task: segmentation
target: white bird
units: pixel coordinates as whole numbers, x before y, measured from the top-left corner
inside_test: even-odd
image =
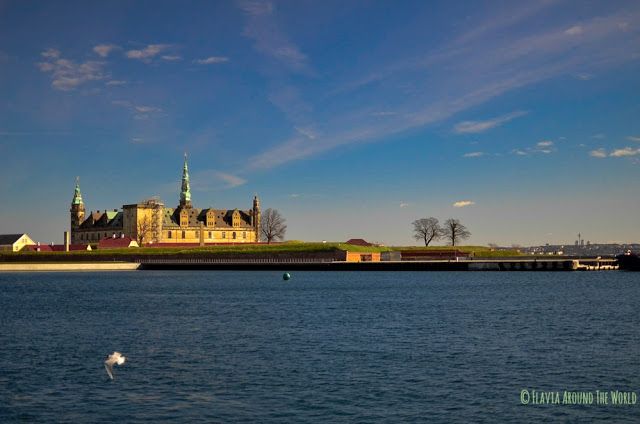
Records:
[[[113,366],[117,364],[118,365],[122,365],[125,363],[126,357],[121,354],[122,353],[117,352],[113,352],[112,354],[108,356],[104,363],[105,368],[109,376],[112,380],[114,379],[113,374]]]

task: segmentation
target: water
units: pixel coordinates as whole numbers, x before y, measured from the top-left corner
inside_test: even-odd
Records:
[[[617,422],[639,420],[640,405],[521,405],[520,390],[565,391],[626,390],[640,392],[640,287],[639,274],[619,272],[560,273],[459,272],[387,273],[295,272],[287,283],[278,272],[226,272],[17,273],[0,274],[0,422],[148,422],[152,421],[213,422],[467,422],[582,421],[612,418]],[[115,381],[109,381],[101,362],[115,349],[128,356],[128,363],[115,369]]]

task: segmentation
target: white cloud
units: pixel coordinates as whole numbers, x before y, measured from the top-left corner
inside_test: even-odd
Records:
[[[51,48],[49,48],[41,53],[41,57],[42,56],[48,59],[55,59],[59,58],[61,53],[60,52],[59,50]]]
[[[289,197],[292,198],[297,198],[301,197],[301,195],[297,193],[292,193],[294,194],[290,194]]]
[[[109,80],[111,81],[107,81],[105,84],[109,86],[118,86],[127,84],[127,81],[121,80]]]
[[[110,102],[116,106],[122,107],[129,110],[133,115],[134,119],[141,120],[145,120],[163,111],[159,107],[144,105],[136,105],[131,102],[127,100],[114,100]]]
[[[253,1],[245,1],[241,0],[236,3],[245,13],[247,20],[244,28],[243,35],[248,38],[254,40],[254,48],[265,55],[272,58],[293,70],[304,73],[312,73],[307,57],[295,44],[291,42],[280,28],[278,22],[274,17],[274,9],[271,2]]]
[[[535,148],[531,151],[546,154],[552,153],[556,150],[554,146],[554,141],[544,140],[537,143]]]
[[[453,207],[458,208],[460,208],[470,206],[475,204],[475,202],[473,201],[467,200],[463,200],[461,201],[457,201],[453,203]]]
[[[459,113],[479,106],[499,97],[525,87],[534,87],[541,82],[596,69],[608,71],[640,58],[637,48],[640,37],[639,31],[621,33],[618,23],[640,19],[640,9],[617,9],[607,14],[600,14],[579,22],[584,32],[578,37],[570,37],[564,32],[571,26],[546,20],[541,26],[532,14],[519,12],[533,8],[539,12],[552,6],[555,2],[542,2],[530,7],[533,2],[508,2],[498,8],[487,7],[486,14],[469,14],[470,30],[463,29],[460,36],[434,49],[414,49],[411,54],[391,50],[388,60],[364,63],[352,74],[337,80],[327,93],[328,99],[311,103],[304,123],[294,122],[297,127],[314,121],[322,134],[314,142],[297,135],[272,142],[252,158],[246,170],[268,169],[290,162],[307,158],[345,146],[379,141],[408,130],[440,123]],[[246,36],[254,39],[256,50],[262,51],[260,31],[268,31],[267,26],[253,20],[253,15],[268,16],[277,13],[268,7],[250,12],[245,6],[247,17]],[[428,75],[428,85],[408,87],[407,82],[422,74]],[[377,120],[371,112],[387,110],[392,107],[397,115]],[[511,152],[518,155],[538,154],[535,144],[529,148],[517,149]],[[352,100],[365,93],[366,103],[361,105]],[[278,19],[271,19],[269,24],[278,29]],[[278,38],[273,36],[269,48],[278,43]],[[345,103],[350,104],[349,108],[338,106]],[[519,28],[514,33],[507,28]],[[400,87],[407,87],[403,94]]]
[[[464,154],[463,157],[470,158],[480,157],[485,155],[485,153],[483,152],[471,152]]]
[[[238,176],[221,172],[218,172],[217,175],[219,179],[226,183],[226,188],[233,188],[238,186],[243,185],[247,182],[247,180]]]
[[[565,32],[565,34],[573,36],[582,34],[584,31],[583,27],[578,25],[577,25],[570,28],[568,28]]]
[[[160,53],[171,46],[167,44],[151,44],[143,49],[136,49],[127,51],[126,54],[127,57],[132,59],[141,60],[147,62]]]
[[[160,57],[166,61],[178,61],[182,60],[182,58],[181,56],[173,55],[164,55]]]
[[[229,61],[229,57],[216,56],[212,56],[206,58],[194,60],[194,63],[201,64],[213,64],[224,63]]]
[[[409,206],[411,204],[404,202],[400,202],[399,207],[401,208],[405,208]]]
[[[272,3],[268,1],[254,0],[241,0],[236,3],[246,13],[253,16],[266,15],[272,13],[273,9]]]
[[[616,149],[609,154],[609,156],[614,157],[625,157],[634,156],[640,154],[640,148],[636,149],[630,147],[626,147],[621,149]]]
[[[599,134],[595,134],[591,136],[591,138],[596,139],[602,139],[606,138],[606,135],[602,133],[597,133]]]
[[[234,188],[245,184],[247,180],[236,175],[212,169],[201,171],[192,175],[191,179],[192,187],[196,190],[205,191],[209,191]]]
[[[98,45],[94,46],[93,51],[101,57],[106,58],[115,48],[116,50],[117,46],[110,44],[100,44],[102,45]]]
[[[640,136],[628,136],[627,138],[629,141],[640,142]]]
[[[159,112],[161,111],[161,109],[156,107],[150,106],[145,106],[139,105],[134,107],[135,110],[140,113],[144,113]]]
[[[304,128],[298,127],[297,126],[293,128],[300,134],[311,140],[312,140],[316,139],[317,135],[312,129],[308,128]]]
[[[607,156],[606,150],[602,148],[598,148],[600,149],[593,150],[589,152],[589,154],[591,157],[598,158],[606,158]]]
[[[104,71],[104,62],[92,61],[88,61],[81,63],[77,63],[60,57],[60,52],[54,49],[48,49],[40,54],[50,60],[36,64],[42,72],[51,73],[52,80],[51,84],[53,88],[64,91],[68,91],[73,90],[79,86],[88,82],[106,79],[108,76]]]
[[[594,76],[593,74],[585,73],[579,73],[575,75],[576,77],[577,78],[581,80],[586,81],[590,80],[594,78]]]
[[[515,111],[515,112],[488,120],[484,121],[464,121],[457,124],[454,128],[454,132],[459,134],[472,133],[480,133],[508,122],[518,117],[525,116],[528,112],[522,111]]]
[[[542,140],[532,147],[528,147],[523,149],[515,149],[510,152],[516,155],[522,156],[526,156],[534,154],[549,154],[554,152],[557,150],[553,141],[547,140]]]

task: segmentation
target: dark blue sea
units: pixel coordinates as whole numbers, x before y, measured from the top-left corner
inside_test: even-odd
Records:
[[[588,422],[609,419],[613,422],[639,422],[640,403],[613,406],[611,397],[587,404],[539,402],[538,393],[580,393],[620,391],[640,394],[640,274],[620,272],[387,272],[295,272],[286,283],[279,272],[164,272],[143,271],[100,273],[0,273],[0,422],[248,422],[252,423],[419,422]],[[123,366],[114,368],[115,380],[109,380],[102,363],[107,354],[119,350],[128,358]]]

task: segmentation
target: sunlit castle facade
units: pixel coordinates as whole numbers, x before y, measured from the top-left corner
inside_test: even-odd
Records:
[[[156,198],[136,204],[122,205],[122,211],[118,209],[92,212],[85,216],[85,208],[78,181],[77,181],[70,211],[71,225],[71,243],[95,243],[106,237],[115,237],[128,236],[146,245],[160,244],[164,245],[173,244],[196,243],[202,244],[213,243],[239,243],[259,241],[260,217],[260,203],[258,197],[254,197],[251,209],[246,210],[232,209],[194,208],[192,204],[187,159],[185,155],[179,204],[176,208],[168,208]]]

